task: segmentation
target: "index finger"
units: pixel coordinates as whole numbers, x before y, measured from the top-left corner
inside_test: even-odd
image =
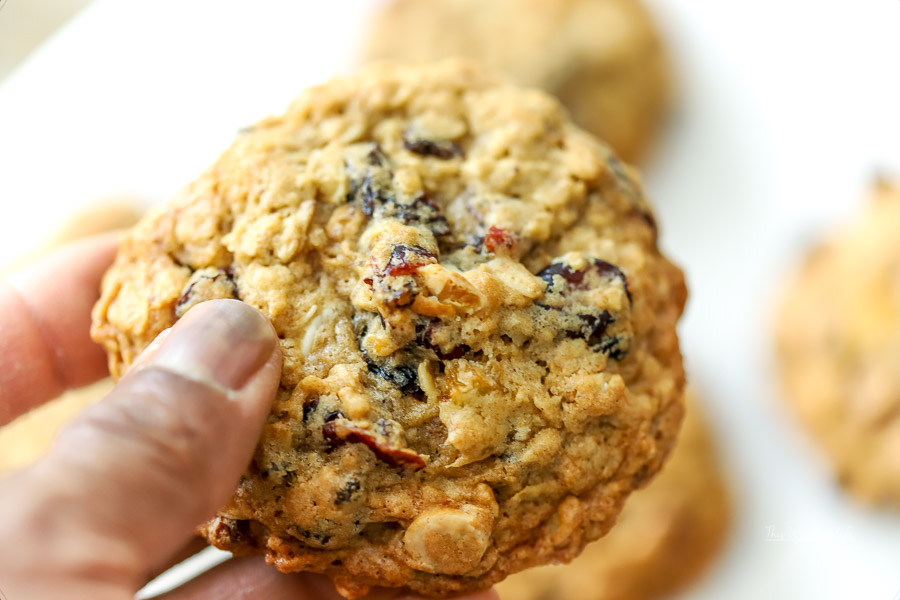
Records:
[[[12,274],[0,284],[0,426],[68,389],[83,386],[108,374],[105,352],[90,339],[91,309],[99,297],[100,284],[103,274],[114,258],[119,234],[114,232],[89,238],[63,246],[30,266]]]

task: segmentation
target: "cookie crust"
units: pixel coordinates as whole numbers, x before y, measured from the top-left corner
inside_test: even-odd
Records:
[[[281,338],[284,366],[281,384],[254,458],[231,501],[203,531],[213,545],[240,553],[263,553],[279,570],[325,572],[348,598],[362,595],[372,586],[406,586],[421,594],[440,596],[481,589],[531,565],[568,560],[609,529],[628,494],[654,476],[673,444],[683,412],[684,378],[675,327],[686,297],[682,274],[657,250],[655,222],[635,174],[601,143],[574,126],[556,101],[542,92],[507,86],[466,62],[451,61],[425,67],[378,66],[306,91],[283,116],[267,119],[243,133],[209,170],[172,201],[147,216],[124,241],[95,310],[93,335],[109,352],[111,372],[119,376],[155,336],[198,301],[234,296],[266,313]]]
[[[503,600],[651,600],[670,596],[694,582],[709,568],[725,542],[731,523],[731,502],[729,492],[718,462],[717,452],[699,402],[689,391],[687,412],[677,445],[661,473],[644,489],[637,492],[629,499],[614,528],[602,539],[587,546],[581,555],[568,565],[539,567],[513,575],[499,584],[498,589]]]

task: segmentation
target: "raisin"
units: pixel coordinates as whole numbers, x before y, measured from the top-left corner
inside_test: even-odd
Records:
[[[460,157],[464,155],[462,148],[457,144],[450,140],[431,140],[419,138],[414,138],[408,134],[404,134],[404,147],[408,150],[416,154],[424,156],[431,156],[439,159],[446,160],[455,157]]]
[[[602,277],[618,278],[622,281],[629,303],[633,302],[627,279],[624,273],[616,266],[600,259],[592,259],[588,268],[577,270],[562,263],[553,263],[539,272],[538,276],[545,280],[549,291],[553,285],[554,276],[559,276],[567,283],[570,288],[578,290],[586,288],[585,278],[590,269]]]
[[[353,499],[354,494],[361,489],[361,484],[358,479],[352,478],[346,484],[343,489],[337,492],[335,500],[335,505],[339,505],[347,502]]]
[[[429,228],[436,237],[448,236],[451,232],[449,224],[440,207],[423,193],[410,200],[397,196],[393,187],[393,178],[388,157],[378,145],[374,144],[365,156],[361,156],[355,151],[349,152],[345,158],[345,169],[348,175],[349,189],[346,198],[348,202],[358,202],[363,215],[378,218],[395,218],[408,225],[419,225]]]
[[[304,403],[302,409],[302,420],[304,423],[308,421],[311,416],[316,410],[319,404],[319,398],[314,398],[309,401]]]
[[[393,367],[386,365],[379,365],[364,354],[364,358],[367,364],[369,372],[376,374],[396,387],[405,394],[411,395],[418,398],[424,397],[424,393],[419,385],[417,371],[415,367],[406,365],[401,365]]]
[[[611,358],[618,361],[624,359],[627,355],[630,349],[629,346],[629,341],[627,338],[620,336],[612,336],[603,338],[598,347],[600,351],[606,354]]]
[[[623,285],[629,304],[633,303],[632,297],[627,278],[623,272],[615,265],[599,259],[594,259],[592,262],[594,270],[600,275],[620,279]]]
[[[293,471],[284,471],[281,481],[281,485],[289,487],[292,486],[296,478],[296,473]]]
[[[344,414],[339,410],[328,413],[325,417],[322,429],[322,433],[326,443],[326,449],[329,453],[343,443],[343,441],[339,439],[336,433],[336,420],[345,418]]]
[[[541,278],[547,282],[549,288],[553,283],[553,276],[558,275],[564,279],[569,285],[578,289],[582,284],[586,272],[582,270],[575,270],[561,263],[552,263],[537,274]]]
[[[174,306],[175,317],[179,318],[195,305],[207,300],[226,298],[238,299],[238,292],[233,270],[229,268],[207,268],[196,271],[192,274],[191,280],[185,288]]]
[[[455,346],[448,352],[443,352],[440,346],[433,344],[432,337],[434,322],[426,322],[428,323],[419,322],[416,326],[416,343],[435,352],[438,358],[443,361],[457,359],[462,357],[471,350],[470,346],[463,344]]]
[[[459,249],[462,249],[466,247],[471,247],[477,252],[481,253],[484,247],[485,238],[482,236],[470,236],[463,242],[459,245]]]
[[[390,259],[383,272],[386,276],[396,276],[409,275],[414,273],[423,266],[437,262],[436,256],[421,246],[415,245],[407,246],[409,245],[398,244],[393,247]]]
[[[391,184],[391,175],[388,158],[378,144],[372,144],[364,156],[360,156],[355,152],[349,153],[345,160],[345,169],[348,175],[349,184],[350,188],[346,197],[347,202],[359,201],[363,213],[370,216],[374,213],[377,207],[393,200],[393,196]]]
[[[430,229],[436,237],[448,236],[451,232],[449,224],[439,205],[423,193],[418,196],[409,204],[396,203],[392,214],[408,225],[422,225]],[[386,210],[385,215],[392,216],[390,210]]]
[[[305,540],[314,542],[318,545],[325,546],[331,541],[332,536],[327,534],[311,531],[300,527],[296,525],[292,525],[291,527],[297,536]]]
[[[464,344],[456,346],[447,353],[442,352],[439,347],[432,347],[440,360],[449,360],[458,359],[466,355],[471,349],[468,345]]]
[[[379,173],[369,169],[366,173],[361,188],[361,204],[362,212],[367,216],[372,216],[377,205],[383,205],[389,202],[393,201],[393,195],[388,189],[382,180]]]
[[[484,239],[484,246],[489,252],[496,253],[506,250],[511,250],[516,246],[517,242],[516,235],[507,230],[492,225],[488,230]]]
[[[611,315],[608,311],[604,310],[598,315],[582,314],[578,315],[579,319],[585,324],[578,330],[574,331],[565,331],[568,338],[575,339],[577,338],[584,339],[589,346],[594,346],[602,343],[604,334],[609,326],[614,321]]]
[[[361,443],[371,450],[375,455],[377,459],[395,468],[402,467],[418,470],[426,466],[424,458],[417,453],[409,449],[391,445],[385,437],[342,419],[326,423],[323,427],[323,435],[335,447],[348,443]]]
[[[419,292],[419,286],[413,281],[406,281],[398,285],[381,286],[386,296],[384,303],[390,306],[401,308],[411,305],[414,301]]]
[[[367,158],[370,165],[385,168],[387,167],[389,162],[386,154],[378,143],[374,143],[372,150],[368,153]]]
[[[608,311],[604,310],[597,315],[583,314],[577,315],[583,325],[577,329],[567,329],[561,332],[567,339],[583,339],[587,345],[615,360],[621,360],[626,357],[629,351],[630,340],[623,336],[606,336],[605,334],[608,328],[615,320]]]

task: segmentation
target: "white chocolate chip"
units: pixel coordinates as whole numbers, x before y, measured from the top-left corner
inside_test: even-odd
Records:
[[[467,505],[464,509],[436,508],[424,512],[417,517],[407,529],[403,539],[407,553],[416,569],[437,574],[463,575],[477,566],[488,547],[493,520],[487,510]]]

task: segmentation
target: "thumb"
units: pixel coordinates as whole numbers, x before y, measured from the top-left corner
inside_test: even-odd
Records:
[[[267,319],[253,307],[236,300],[215,300],[197,305],[154,343],[105,399],[87,411],[62,432],[53,449],[37,468],[58,494],[63,489],[65,510],[70,520],[80,521],[79,531],[90,531],[90,536],[108,541],[106,548],[144,572],[154,570],[190,539],[195,528],[228,501],[249,461],[280,380],[281,356],[277,336]]]

